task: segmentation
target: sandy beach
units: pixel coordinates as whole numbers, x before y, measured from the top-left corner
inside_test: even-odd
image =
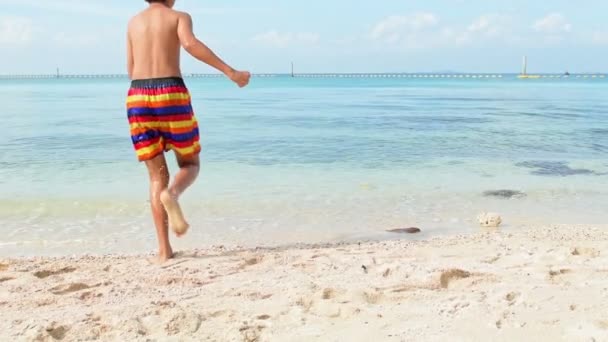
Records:
[[[608,231],[605,226],[587,227],[532,227],[518,232],[484,231],[472,235],[435,238],[425,241],[390,241],[321,246],[298,246],[270,249],[228,250],[220,246],[207,250],[181,252],[176,260],[162,266],[150,265],[144,256],[117,256],[58,258],[6,259],[0,261],[0,340],[23,341],[354,341],[515,341],[608,341]]]

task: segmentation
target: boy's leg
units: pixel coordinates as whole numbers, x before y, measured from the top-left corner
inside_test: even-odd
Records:
[[[183,157],[178,154],[176,154],[178,165],[180,169],[176,175],[173,182],[169,188],[163,191],[161,198],[162,201],[168,214],[169,224],[178,237],[185,234],[189,228],[189,225],[185,219],[181,210],[178,200],[185,190],[194,183],[199,173],[200,167],[200,160],[198,154],[188,157]]]
[[[176,155],[177,162],[180,169],[176,175],[173,182],[169,188],[170,193],[175,196],[179,197],[187,188],[193,184],[197,177],[199,173],[200,167],[200,160],[198,155],[187,157],[183,157]]]
[[[167,189],[169,182],[169,172],[164,155],[161,154],[152,159],[145,162],[149,173],[150,183],[150,199],[153,217],[156,228],[159,246],[158,261],[163,262],[173,257],[173,252],[169,241],[168,230],[168,221],[167,214],[161,202],[161,195],[163,191]]]

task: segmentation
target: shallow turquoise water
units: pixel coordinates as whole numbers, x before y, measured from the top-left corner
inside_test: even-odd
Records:
[[[187,79],[201,129],[203,167],[200,180],[182,201],[194,228],[189,238],[178,242],[178,247],[203,247],[213,244],[269,245],[296,242],[332,241],[376,235],[387,228],[418,225],[428,234],[472,231],[476,229],[474,219],[480,211],[499,211],[509,227],[544,223],[608,223],[603,204],[608,200],[608,81],[575,79],[518,80],[508,75],[501,79],[352,79],[254,78],[249,88],[237,89],[224,79]],[[144,251],[154,247],[154,237],[147,205],[147,175],[131,148],[124,106],[128,80],[0,80],[1,117],[3,124],[0,155],[0,255],[90,252]],[[482,191],[505,188],[526,192],[525,198],[502,200],[483,197]]]

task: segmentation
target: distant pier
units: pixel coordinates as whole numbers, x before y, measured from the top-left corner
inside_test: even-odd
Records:
[[[519,75],[511,74],[444,74],[408,73],[355,73],[343,74],[321,73],[312,73],[310,74],[297,74],[293,77],[306,78],[407,78],[430,79],[500,79],[504,78],[511,79],[517,79]],[[555,79],[582,78],[603,79],[608,77],[604,74],[586,74],[574,75],[552,74],[544,74],[542,75],[537,75],[537,78],[542,79]]]
[[[0,75],[0,79],[101,79],[124,78],[128,78],[128,75],[118,74],[76,74],[72,75],[42,74],[15,74],[13,75]]]
[[[379,78],[391,79],[400,78],[425,79],[517,79],[519,76],[515,74],[492,74],[470,73],[455,74],[431,73],[313,73],[291,74],[282,74],[262,73],[252,75],[253,77],[266,78],[284,77],[305,78],[360,78],[364,79]],[[0,80],[41,79],[128,79],[127,74],[67,74],[63,75],[51,74],[35,74],[31,75],[23,74],[16,74],[12,75],[0,75]],[[607,74],[541,74],[535,75],[534,79],[607,79]],[[216,78],[225,77],[221,74],[204,74],[193,73],[184,75],[185,78]]]

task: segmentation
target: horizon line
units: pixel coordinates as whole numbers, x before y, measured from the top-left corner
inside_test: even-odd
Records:
[[[406,72],[398,71],[376,72],[368,72],[363,71],[359,72],[303,72],[299,73],[281,72],[251,72],[251,76],[258,75],[275,75],[279,76],[304,75],[417,75],[480,75],[521,75],[521,73],[515,72],[471,72],[449,71],[428,71]],[[128,77],[127,73],[0,73],[0,77],[29,76],[69,77],[70,76],[121,76]],[[608,72],[596,71],[591,71],[587,72],[575,72],[571,73],[559,72],[545,72],[527,73],[530,75],[599,75],[601,74],[608,75]],[[182,77],[195,76],[224,76],[224,74],[218,72],[206,73],[188,72],[190,73],[182,73]]]

